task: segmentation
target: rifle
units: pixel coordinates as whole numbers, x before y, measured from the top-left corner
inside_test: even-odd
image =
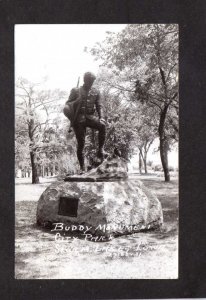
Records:
[[[73,121],[73,123],[72,121],[73,124],[76,119],[80,106],[82,102],[81,93],[79,89],[79,94],[78,98],[74,101],[76,105],[77,102],[77,106],[74,112],[74,116]],[[80,77],[78,77],[77,88],[79,88],[79,81]]]
[[[79,87],[79,83],[80,77],[78,77],[77,85],[77,89]]]

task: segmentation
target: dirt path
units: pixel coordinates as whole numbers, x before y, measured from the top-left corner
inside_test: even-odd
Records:
[[[16,265],[15,270],[16,278],[21,279],[63,279],[76,278],[81,279],[85,278],[96,279],[100,278],[111,279],[119,278],[124,279],[151,279],[174,278],[178,277],[178,249],[177,245],[178,239],[178,196],[177,181],[173,180],[169,183],[165,183],[159,178],[148,178],[141,181],[154,192],[155,192],[162,204],[164,217],[164,225],[161,231],[142,233],[138,233],[113,239],[112,241],[101,243],[96,243],[78,239],[74,239],[64,242],[55,242],[55,235],[50,232],[42,230],[35,226],[37,201],[40,195],[48,184],[47,182],[39,185],[23,184],[16,185]]]

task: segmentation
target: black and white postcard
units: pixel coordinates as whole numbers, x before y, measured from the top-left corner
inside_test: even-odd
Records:
[[[14,300],[117,299],[140,299],[195,298],[205,297],[205,181],[205,161],[205,123],[205,0],[177,0],[75,0],[7,1],[1,0],[0,5],[0,122],[1,159],[0,172],[1,183],[0,254],[0,298]]]
[[[178,56],[179,33],[177,24],[121,24],[15,25],[15,208],[15,279],[178,279],[178,139],[179,135]]]

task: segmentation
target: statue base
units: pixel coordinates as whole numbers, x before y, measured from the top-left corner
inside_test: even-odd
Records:
[[[79,230],[79,234],[86,237],[100,236],[105,241],[119,235],[159,228],[163,222],[162,208],[158,199],[139,181],[133,181],[128,179],[126,162],[119,157],[106,159],[99,167],[82,175],[67,176],[64,180],[53,183],[44,191],[39,200],[37,210],[37,224],[46,227],[66,228],[63,226],[74,226]]]

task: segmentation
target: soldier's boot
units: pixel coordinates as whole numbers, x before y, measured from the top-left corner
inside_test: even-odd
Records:
[[[85,173],[86,169],[85,170],[84,158],[83,160],[80,164],[80,172],[79,173],[80,175]]]
[[[85,173],[86,172],[85,165],[81,165],[80,168],[79,174],[81,175]]]
[[[79,159],[80,170],[79,174],[81,174],[85,173],[85,170],[84,157],[83,153],[78,151],[77,153],[78,161]]]

